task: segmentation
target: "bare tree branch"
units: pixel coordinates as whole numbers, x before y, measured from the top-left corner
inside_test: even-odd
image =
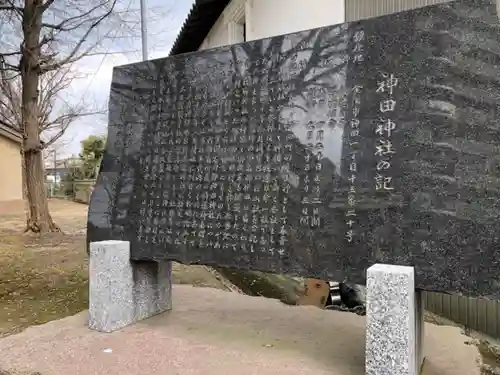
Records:
[[[20,121],[20,100],[19,91],[12,73],[8,70],[4,69],[5,63],[1,57],[0,59],[0,120],[3,124],[16,129],[22,129],[19,127]]]
[[[75,0],[62,4],[52,0],[31,0],[27,1],[3,0],[0,10],[0,26],[4,29],[7,22],[10,26],[12,40],[0,41],[0,118],[3,124],[16,127],[24,131],[25,125],[22,119],[22,98],[23,84],[20,79],[22,61],[29,55],[30,63],[23,68],[34,69],[39,78],[36,115],[38,131],[45,141],[45,148],[62,136],[67,128],[79,118],[103,113],[103,111],[82,101],[78,103],[70,103],[63,98],[63,92],[68,90],[75,77],[75,72],[70,68],[74,62],[89,56],[106,56],[118,53],[100,48],[106,40],[126,39],[127,27],[131,25],[130,20],[126,20],[132,0],[124,0],[128,6],[117,7],[118,0],[89,0],[81,3]],[[38,45],[28,43],[27,40],[38,32]],[[9,16],[12,12],[20,16],[21,23]],[[16,48],[16,39],[23,42]],[[112,25],[113,21],[123,20]],[[20,57],[24,59],[15,60]]]
[[[87,22],[85,18],[92,14],[96,10],[102,6],[102,4],[98,4],[82,14],[65,19],[57,24],[42,23],[42,27],[45,27],[58,30],[65,31],[72,31],[82,26],[86,22]],[[74,22],[76,23],[70,27],[69,25]],[[115,7],[113,6],[112,10]]]
[[[98,29],[102,22],[106,20],[113,14],[118,0],[104,0],[77,14],[64,18],[58,23],[42,23],[42,29],[45,29],[45,34],[41,41],[41,46],[48,44],[57,40],[59,35],[64,32],[69,32],[78,31],[83,33],[78,35],[78,39],[73,47],[67,52],[65,57],[59,58],[55,58],[60,54],[49,55],[46,63],[42,63],[39,67],[41,74],[49,71],[58,69],[65,64],[70,64],[86,56],[97,48],[102,43],[102,39],[108,37],[113,30],[109,30],[103,37],[95,39],[94,42],[87,46],[88,41],[91,34]]]
[[[0,5],[0,11],[4,11],[15,12],[20,15],[22,15],[24,10],[22,7],[18,6],[16,6],[12,0],[3,0],[9,5]]]
[[[3,58],[11,56],[17,56],[21,55],[21,52],[19,51],[15,51],[17,52],[4,53],[3,52],[1,56],[3,57]]]
[[[43,183],[43,151],[48,147],[56,147],[69,127],[80,119],[103,113],[99,106],[88,102],[84,92],[82,99],[71,98],[71,83],[80,76],[72,64],[83,58],[97,55],[106,56],[136,49],[126,45],[128,41],[139,34],[139,12],[130,11],[133,0],[67,0],[63,1],[47,0],[0,0],[0,100],[0,124],[19,129],[23,137],[22,149],[28,204],[27,230],[36,232],[57,231],[57,227],[50,216]]]
[[[40,9],[42,13],[46,11],[54,2],[56,0],[47,0],[40,8]]]

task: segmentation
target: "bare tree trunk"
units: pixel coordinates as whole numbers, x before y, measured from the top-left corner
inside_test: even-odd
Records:
[[[49,232],[60,231],[59,227],[54,222],[50,214],[48,204],[44,182],[44,172],[42,155],[41,151],[35,152],[25,153],[26,163],[26,179],[27,195],[29,206],[27,221],[26,232],[42,233]]]
[[[22,164],[21,162],[22,172],[22,196],[23,200],[26,200],[27,198],[26,175],[26,169],[25,154],[23,149],[23,145],[22,144],[20,154],[21,152],[21,156]]]
[[[38,107],[39,93],[38,89],[40,69],[40,38],[42,23],[42,2],[38,0],[26,0],[24,10],[22,26],[24,41],[21,47],[22,56],[20,62],[20,68],[22,83],[22,104],[21,109],[23,129],[23,146],[27,196],[29,206],[27,220],[26,232],[41,233],[60,230],[53,221],[49,212],[48,203],[45,190],[42,148],[40,137]]]

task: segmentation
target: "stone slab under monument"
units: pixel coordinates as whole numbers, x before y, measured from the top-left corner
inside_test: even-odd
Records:
[[[414,288],[500,299],[500,251],[500,115],[500,43],[496,3],[491,0],[460,0],[401,13],[114,68],[111,90],[107,146],[89,208],[88,242],[127,241],[132,263],[177,261],[186,264],[206,264],[366,284],[366,269],[378,263],[414,268]]]

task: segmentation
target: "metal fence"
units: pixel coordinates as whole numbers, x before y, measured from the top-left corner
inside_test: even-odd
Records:
[[[89,203],[95,180],[79,180],[77,181],[46,182],[45,185],[46,193],[49,198],[58,198],[74,200],[80,202],[85,203]]]
[[[72,183],[60,182],[45,182],[46,195],[50,198],[56,198],[73,199],[74,197]],[[72,186],[68,186],[69,183]]]
[[[433,292],[424,292],[424,306],[426,310],[446,318],[467,328],[480,332],[496,339],[500,339],[500,302],[484,299],[476,298]]]

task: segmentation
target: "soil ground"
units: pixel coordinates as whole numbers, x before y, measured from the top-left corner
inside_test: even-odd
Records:
[[[137,375],[141,374],[176,375],[364,375],[365,318],[351,313],[323,310],[310,306],[288,306],[276,300],[249,296],[208,288],[196,288],[186,285],[175,285],[173,289],[173,310],[109,334],[92,331],[87,328],[87,312],[39,326],[29,328],[21,333],[0,339],[0,368],[22,370],[25,374],[37,371],[42,375]],[[458,328],[426,324],[425,346],[426,358],[422,375],[480,375],[480,356],[476,347],[463,343],[469,339],[462,335]]]
[[[29,326],[44,323],[77,313],[88,308],[88,283],[87,270],[88,260],[85,247],[87,205],[61,200],[50,200],[50,208],[54,219],[64,233],[52,233],[43,237],[26,235],[22,234],[25,221],[24,206],[19,202],[0,205],[0,337],[17,332]],[[225,289],[225,285],[216,274],[201,266],[185,266],[174,263],[173,270],[174,282],[184,284]]]

